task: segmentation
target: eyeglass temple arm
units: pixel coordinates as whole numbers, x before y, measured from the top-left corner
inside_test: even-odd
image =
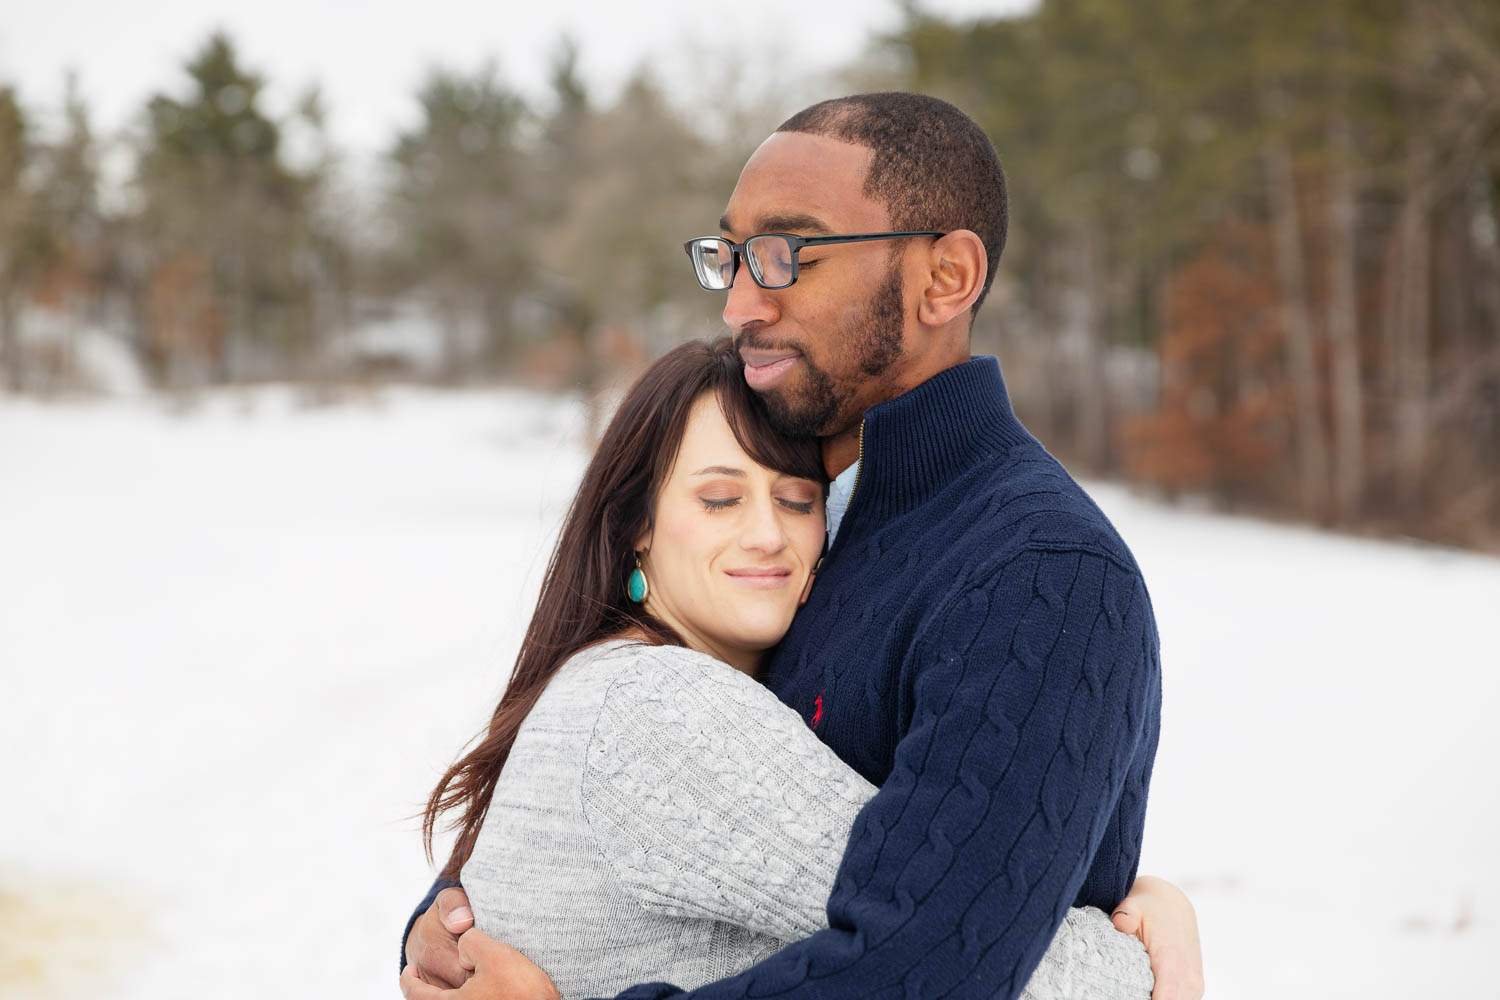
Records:
[[[792,237],[798,247],[861,242],[908,237],[926,236],[943,237],[948,233],[934,231],[901,231],[895,232],[837,235],[818,237]]]

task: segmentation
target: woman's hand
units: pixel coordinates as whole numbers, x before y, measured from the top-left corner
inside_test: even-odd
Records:
[[[1201,1000],[1204,994],[1204,979],[1200,940],[1195,910],[1188,898],[1180,889],[1165,880],[1150,876],[1141,876],[1135,882],[1128,895],[1114,911],[1112,918],[1116,930],[1139,937],[1148,952],[1155,982],[1151,1000]]]

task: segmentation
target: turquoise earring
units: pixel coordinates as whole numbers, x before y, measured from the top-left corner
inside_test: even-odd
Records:
[[[649,592],[649,587],[647,579],[640,565],[640,558],[637,554],[635,567],[628,577],[626,590],[627,596],[633,603],[640,604],[644,602]]]

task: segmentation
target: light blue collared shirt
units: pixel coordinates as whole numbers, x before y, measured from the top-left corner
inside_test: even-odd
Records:
[[[825,507],[826,512],[828,545],[832,545],[843,518],[848,509],[860,464],[857,460],[834,479],[830,485]]]

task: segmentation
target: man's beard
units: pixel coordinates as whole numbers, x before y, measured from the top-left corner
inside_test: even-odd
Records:
[[[829,436],[841,430],[855,416],[848,411],[862,380],[850,379],[839,382],[803,355],[808,385],[792,399],[785,391],[773,389],[761,394],[773,427],[781,434],[791,437]],[[892,263],[882,284],[874,293],[864,314],[836,332],[832,341],[835,350],[843,344],[853,353],[858,372],[868,379],[883,375],[900,357],[902,342],[902,277],[900,268]]]

